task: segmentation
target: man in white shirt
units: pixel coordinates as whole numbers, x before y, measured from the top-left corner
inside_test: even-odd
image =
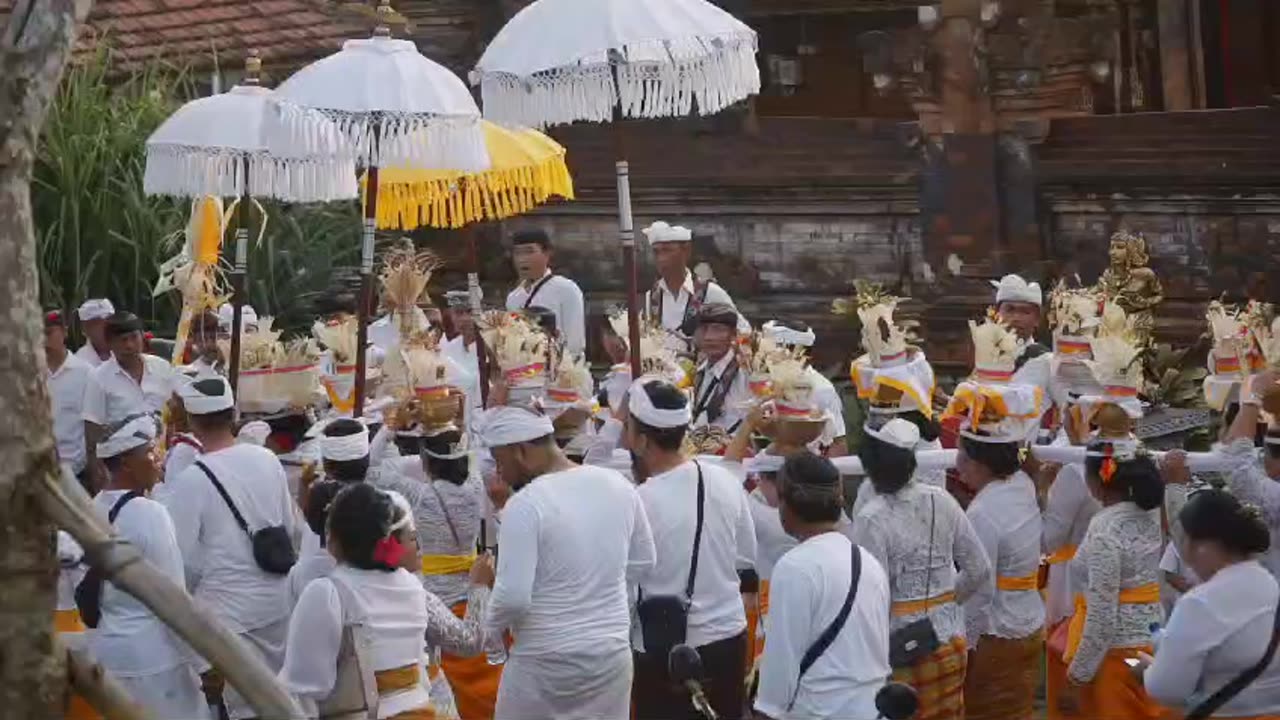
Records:
[[[555,445],[551,420],[521,408],[500,406],[487,411],[479,420],[479,434],[496,461],[500,481],[515,491],[501,510],[497,575],[485,621],[485,630],[496,636],[509,629],[515,638],[499,687],[495,716],[504,720],[563,718],[586,720],[624,720],[630,713],[632,667],[628,587],[652,567],[655,560],[654,542],[642,503],[633,485],[613,470],[572,464]]]
[[[696,318],[702,306],[711,303],[726,305],[737,310],[733,300],[723,288],[708,277],[697,276],[687,268],[692,256],[692,233],[688,228],[657,221],[642,231],[651,245],[659,278],[647,295],[645,306],[646,315],[667,331],[670,349],[683,353],[691,353],[693,349],[693,337],[696,327]],[[739,314],[738,325],[739,332],[750,332],[750,325]]]
[[[106,322],[115,313],[115,309],[108,299],[88,299],[80,306],[77,313],[86,342],[82,347],[77,350],[76,355],[94,368],[111,358],[111,352],[106,335]]]
[[[91,471],[98,472],[94,453],[102,428],[133,414],[144,413],[159,414],[170,397],[178,380],[178,375],[170,364],[163,359],[143,352],[144,342],[141,322],[133,313],[121,312],[113,315],[107,322],[106,335],[112,355],[91,373],[86,384],[83,408],[87,462]]]
[[[656,628],[647,625],[645,606],[675,596],[688,605],[684,642],[698,651],[707,674],[704,686],[710,704],[721,718],[740,718],[745,700],[743,670],[746,665],[746,621],[737,567],[750,567],[755,563],[756,538],[747,496],[740,482],[721,466],[684,458],[681,447],[692,416],[688,399],[679,389],[664,380],[642,377],[628,391],[625,440],[633,459],[635,476],[647,478],[638,490],[657,545],[657,564],[640,579],[637,596],[640,627],[634,639],[637,650],[635,692],[636,717],[642,720],[696,717],[684,688],[674,687],[668,673],[669,646],[654,643]]]
[[[1018,275],[1005,275],[999,282],[991,281],[996,290],[995,304],[997,312],[1002,320],[1009,325],[1026,344],[1016,362],[1013,382],[1034,385],[1040,387],[1046,398],[1052,398],[1050,387],[1052,372],[1052,351],[1035,339],[1042,320],[1043,293],[1039,283],[1028,282]]]
[[[86,387],[92,368],[87,362],[69,352],[66,343],[66,328],[64,316],[60,310],[49,310],[44,315],[44,345],[47,363],[54,436],[60,463],[69,467],[91,494],[95,491],[88,482],[87,459],[84,436],[83,405]]]
[[[577,284],[569,278],[551,272],[549,267],[552,256],[552,247],[550,237],[540,229],[517,232],[512,239],[512,257],[520,282],[507,296],[506,306],[509,311],[520,311],[536,306],[546,308],[555,314],[558,327],[567,350],[575,355],[585,352],[585,313],[583,293]]]
[[[163,499],[173,518],[182,555],[188,570],[188,586],[193,597],[258,653],[272,672],[280,671],[288,625],[289,602],[287,574],[263,569],[257,562],[250,535],[268,530],[285,535],[295,548],[300,526],[283,467],[271,451],[253,444],[237,443],[234,431],[234,401],[229,384],[221,377],[194,380],[178,390],[194,433],[204,449],[197,462],[166,483],[171,485]],[[252,717],[252,710],[238,693],[227,687],[224,697],[230,719]],[[203,674],[206,686],[216,686],[220,681],[213,673]],[[232,505],[244,520],[243,527],[232,511]],[[191,568],[199,569],[199,577],[192,577]]]
[[[845,456],[847,452],[843,399],[830,380],[810,365],[805,369],[814,389],[814,403],[818,409],[826,413],[828,419],[822,435],[809,447],[830,457]],[[803,348],[807,354],[816,343],[816,335],[810,326],[800,321],[775,321],[766,322],[762,329],[773,341],[789,349]]]
[[[779,474],[779,512],[782,526],[801,543],[783,555],[774,569],[765,643],[755,707],[757,714],[770,718],[880,718],[874,699],[890,675],[889,652],[890,591],[887,575],[874,556],[852,543],[837,528],[843,505],[841,474],[828,460],[808,453],[787,457]],[[846,613],[854,567],[853,553],[858,553],[858,584]],[[822,651],[807,666],[802,663],[811,648]],[[818,642],[825,636],[831,638],[825,649]]]
[[[738,314],[731,306],[720,304],[706,304],[699,310],[696,337],[699,359],[694,378],[694,398],[692,427],[715,426],[732,435],[745,418],[747,404],[752,398],[748,386],[746,374],[739,366],[736,351]]]
[[[466,385],[459,385],[467,395],[472,413],[478,413],[483,407],[480,385],[481,377],[477,347],[477,333],[472,311],[470,294],[466,291],[450,291],[445,294],[449,316],[455,335],[443,343],[441,347],[443,354],[468,374]]]
[[[105,582],[101,595],[101,617],[98,625],[89,635],[89,650],[92,656],[126,688],[132,698],[156,718],[206,718],[210,714],[197,675],[189,663],[189,650],[151,610],[127,593]],[[146,497],[159,480],[155,443],[159,429],[157,420],[147,413],[110,427],[95,452],[108,469],[109,480],[93,502],[100,513],[109,518],[117,536],[137,548],[144,559],[179,585],[183,582],[184,566],[175,535],[174,524],[164,506]]]

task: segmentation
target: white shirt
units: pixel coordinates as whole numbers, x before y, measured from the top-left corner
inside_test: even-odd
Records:
[[[98,627],[89,632],[90,653],[111,673],[121,677],[136,677],[157,674],[181,665],[187,657],[185,647],[153,613],[136,598],[105,581],[101,597],[101,619]],[[175,583],[182,583],[184,568],[175,535],[174,525],[164,506],[146,497],[134,497],[120,511],[113,526],[116,534],[137,549],[145,560]],[[111,509],[127,492],[121,489],[100,492],[94,499],[95,506],[104,520]]]
[[[746,407],[752,396],[748,387],[748,380],[746,371],[740,368],[733,378],[729,391],[725,397],[720,416],[713,422],[709,422],[706,412],[702,406],[710,402],[710,396],[718,392],[721,378],[735,361],[735,355],[732,349],[711,366],[704,360],[697,369],[703,373],[702,382],[696,387],[694,397],[694,409],[702,409],[695,417],[691,427],[710,425],[723,428],[730,431],[738,426],[746,416]]]
[[[144,372],[140,383],[125,371],[113,357],[93,370],[86,385],[83,413],[83,420],[102,426],[110,425],[136,413],[160,413],[172,395],[178,375],[169,363],[155,355],[142,354]]]
[[[1153,663],[1144,673],[1144,686],[1153,699],[1166,706],[1190,709],[1262,659],[1272,632],[1280,590],[1274,577],[1256,561],[1246,561],[1223,568],[1206,582],[1191,589],[1175,605]],[[1261,676],[1220,709],[1213,717],[1247,717],[1280,714],[1280,665],[1274,660]]]
[[[446,341],[441,347],[443,354],[454,362],[458,368],[466,374],[459,386],[466,393],[472,409],[477,410],[482,409],[482,394],[480,388],[480,369],[475,342],[466,347],[463,336],[460,334]]]
[[[56,550],[60,568],[57,589],[57,602],[56,609],[61,611],[78,609],[74,596],[75,589],[83,578],[87,571],[87,567],[83,563],[83,550],[70,534],[58,529],[56,537]]]
[[[662,295],[660,326],[668,332],[666,344],[668,348],[680,352],[688,352],[690,341],[681,330],[685,317],[687,306],[693,296],[695,286],[693,274],[686,269],[685,280],[674,294],[660,278],[657,284]],[[736,309],[735,304],[728,293],[716,282],[712,281],[707,283],[704,305],[713,303],[727,305]],[[738,327],[739,333],[749,333],[752,327],[739,312]],[[645,316],[648,317],[651,309],[650,296],[647,292],[642,298]]]
[[[1165,550],[1158,567],[1162,572],[1178,576],[1193,586],[1199,584],[1200,580],[1190,566],[1184,563],[1177,548],[1177,543],[1171,540],[1166,543]],[[1171,615],[1176,600],[1181,596],[1180,592],[1171,586],[1162,576],[1161,581],[1161,601],[1167,615]]]
[[[965,511],[986,552],[994,573],[979,591],[965,602],[966,636],[971,645],[976,645],[983,634],[1015,640],[1028,637],[1043,627],[1045,619],[1044,604],[1034,581],[1038,573],[1042,522],[1033,483],[1024,472],[1019,471],[1005,479],[992,481],[978,492]],[[1032,588],[1025,590],[1002,590],[997,588],[997,579],[1032,578]]]
[[[629,646],[630,616],[627,586],[644,575],[655,563],[654,542],[641,500],[632,484],[615,472],[598,467],[585,466],[539,476],[512,496],[502,511],[497,575],[484,628],[495,635],[509,628],[516,639],[510,654],[533,656],[582,651],[603,652],[608,648],[624,650]]]
[[[527,307],[543,307],[553,312],[556,318],[558,329],[568,351],[574,355],[584,353],[586,345],[584,300],[582,291],[574,281],[562,275],[555,275],[548,269],[543,278],[550,276],[537,290],[530,302],[530,293],[539,282],[522,282],[508,294],[506,304],[508,311],[522,310]]]
[[[71,466],[72,472],[79,473],[86,466],[86,454],[83,411],[86,387],[93,369],[85,360],[68,353],[60,367],[50,371],[48,377],[54,433],[59,460]]]
[[[748,497],[748,506],[751,513],[756,536],[757,547],[753,566],[761,580],[771,580],[776,565],[779,559],[799,543],[783,529],[778,508],[769,506],[758,489]]]
[[[687,585],[697,518],[697,477],[701,466],[705,489],[704,518],[695,585],[688,614],[687,643],[696,648],[732,637],[746,630],[746,622],[737,568],[755,565],[756,537],[747,495],[733,475],[720,466],[688,460],[670,471],[652,476],[637,488],[655,540],[657,563],[640,581],[641,596],[670,595],[683,596]],[[641,633],[635,634],[636,648],[643,648]]]
[[[95,368],[106,362],[99,355],[90,342],[87,342],[75,352],[75,356],[86,362],[90,367]]]
[[[171,480],[176,478],[184,471],[192,465],[199,456],[201,452],[197,445],[193,445],[188,441],[198,442],[191,435],[180,434],[176,437],[183,437],[183,440],[175,439],[170,445],[166,453],[164,467],[164,477]],[[168,487],[164,490],[168,493]]]
[[[1067,546],[1080,546],[1090,521],[1100,506],[1087,487],[1082,463],[1072,463],[1062,466],[1048,491],[1042,518],[1041,552],[1050,555]],[[1047,623],[1055,624],[1074,612],[1074,590],[1067,562],[1051,564],[1045,596]]]
[[[288,572],[289,598],[289,608],[294,608],[308,584],[315,579],[326,577],[337,567],[336,559],[323,547],[319,545],[318,538],[308,527],[304,535],[304,540],[298,561]],[[314,542],[310,543],[306,541],[313,538]]]
[[[890,595],[887,575],[873,555],[853,545],[839,532],[829,532],[808,539],[782,557],[775,569],[770,594],[770,612],[765,622],[767,639],[761,664],[759,689],[755,708],[773,718],[876,718],[875,696],[892,672],[888,663]],[[800,664],[806,652],[838,615],[847,597],[850,582],[852,550],[861,553],[860,578],[851,611],[836,638],[800,679]]]
[[[250,538],[240,527],[207,475],[195,464],[178,475],[163,498],[176,526],[179,545],[187,565],[199,568],[199,579],[188,578],[193,596],[208,607],[237,634],[272,624],[288,615],[288,585],[286,576],[267,573],[254,560]],[[270,451],[256,445],[236,444],[222,450],[202,455],[200,459],[214,473],[253,532],[269,526],[284,526],[291,537],[298,536],[298,524],[283,467]]]
[[[807,374],[813,385],[813,401],[817,408],[828,413],[828,419],[822,434],[815,442],[824,447],[832,445],[836,439],[844,437],[847,431],[844,416],[843,400],[831,381],[813,367],[807,367]]]
[[[310,702],[326,699],[333,691],[337,673],[337,665],[344,625],[363,621],[367,656],[374,672],[419,665],[420,682],[416,687],[380,697],[377,718],[388,718],[429,704],[429,684],[423,671],[425,635],[429,623],[425,591],[419,581],[407,571],[362,570],[343,565],[334,570],[329,577],[313,581],[304,590],[290,619],[284,663],[278,679],[291,692]],[[341,593],[334,582],[342,582],[350,593]],[[344,600],[355,606],[344,608]]]

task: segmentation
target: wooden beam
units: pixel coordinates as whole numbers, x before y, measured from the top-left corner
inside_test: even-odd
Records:
[[[1188,0],[1158,0],[1157,15],[1160,55],[1160,63],[1164,100],[1164,111],[1188,110],[1192,108],[1192,90],[1193,76],[1191,64],[1190,41],[1191,26]]]

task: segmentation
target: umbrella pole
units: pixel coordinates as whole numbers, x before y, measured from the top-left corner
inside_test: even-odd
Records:
[[[237,210],[237,226],[235,236],[235,262],[232,274],[233,298],[233,317],[232,321],[229,366],[229,380],[234,397],[238,398],[238,384],[241,360],[242,329],[243,325],[242,310],[245,304],[246,284],[247,252],[250,194],[250,162],[247,154],[242,157],[242,191]]]
[[[469,226],[464,229],[467,240],[469,265],[468,276],[468,287],[470,307],[474,323],[478,322],[482,312],[481,294],[479,280],[479,269],[477,231],[474,226]],[[487,350],[478,328],[473,329],[475,336],[475,342],[478,364],[479,382],[482,404],[484,408],[488,408],[489,386]]]
[[[623,251],[623,265],[626,278],[630,360],[632,378],[640,377],[640,339],[637,264],[630,189],[629,164],[627,159],[625,131],[619,119],[615,119],[613,126],[616,160],[615,166],[616,174],[619,218],[619,235]]]
[[[353,415],[357,419],[363,416],[366,382],[369,309],[372,300],[373,284],[372,276],[378,187],[378,167],[372,164],[368,169],[366,183],[365,212],[362,242],[361,271],[361,281],[359,297],[355,379],[354,388],[355,393]]]

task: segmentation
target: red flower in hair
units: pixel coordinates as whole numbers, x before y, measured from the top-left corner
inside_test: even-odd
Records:
[[[398,568],[406,552],[405,546],[393,535],[380,539],[375,545],[372,560],[389,568]]]
[[[1117,464],[1113,454],[1113,446],[1107,445],[1104,451],[1104,458],[1100,468],[1099,473],[1104,485],[1109,483],[1112,479],[1117,469]]]

